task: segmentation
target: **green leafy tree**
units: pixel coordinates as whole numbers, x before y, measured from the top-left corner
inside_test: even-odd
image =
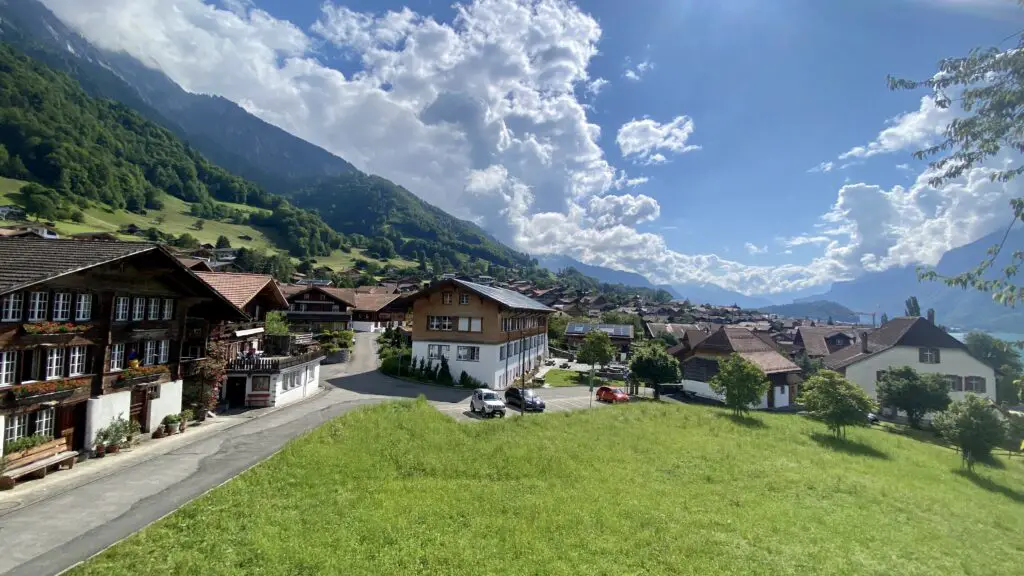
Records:
[[[883,312],[881,315],[880,320],[880,325],[883,325],[889,321],[889,318],[887,314]]]
[[[656,399],[660,399],[661,385],[667,383],[678,383],[681,379],[680,367],[677,359],[669,355],[660,344],[651,341],[637,346],[633,353],[630,363],[630,376],[633,381],[642,383],[647,387],[653,387]]]
[[[577,360],[582,363],[591,365],[591,385],[596,364],[607,365],[614,358],[615,350],[607,333],[597,330],[591,330],[584,338],[577,353]]]
[[[436,380],[436,371],[432,360],[428,360],[426,366],[421,375],[425,380],[432,381]]]
[[[760,369],[737,354],[733,353],[729,357],[719,361],[719,372],[708,382],[714,391],[725,396],[725,404],[738,416],[748,412],[752,404],[759,402],[770,386],[768,379]]]
[[[220,235],[217,239],[216,244],[216,248],[220,249],[224,249],[231,248],[231,243],[229,239],[224,235]]]
[[[184,233],[174,240],[173,244],[178,247],[189,249],[195,249],[200,247],[200,241],[188,233]]]
[[[548,341],[552,344],[556,344],[562,342],[564,337],[565,331],[569,322],[569,316],[560,313],[549,316],[548,321]]]
[[[669,348],[680,344],[678,339],[675,335],[665,332],[658,335],[657,339],[665,348]]]
[[[193,224],[192,228],[198,231],[204,230],[203,229],[205,225],[205,220],[201,218],[196,220]]]
[[[917,317],[921,316],[921,311],[920,306],[918,300],[916,296],[912,296],[905,301],[905,311],[904,315],[908,317]]]
[[[821,370],[804,382],[801,389],[799,400],[811,415],[823,421],[836,438],[846,437],[846,427],[851,426],[865,425],[867,421],[867,414],[875,409],[875,405],[862,388],[846,380],[842,375],[830,370]]]
[[[417,373],[416,371],[416,376],[421,378],[425,376],[427,368],[427,361],[424,357],[420,357],[418,368]]]
[[[1006,436],[1005,425],[994,408],[987,400],[972,394],[967,394],[963,400],[954,403],[945,411],[937,415],[934,420],[934,426],[941,436],[960,449],[963,463],[972,471],[976,461],[988,457],[992,449],[1002,443]]]
[[[829,315],[827,319],[827,320],[826,324],[830,326],[834,325],[834,323],[833,319],[831,315]]]
[[[265,318],[265,332],[270,335],[285,335],[289,334],[289,327],[286,318],[285,312],[276,310],[267,312]]]
[[[908,422],[912,428],[919,428],[921,420],[927,413],[945,410],[950,401],[948,383],[938,374],[920,374],[908,366],[886,369],[878,385],[877,394],[880,405],[895,408],[906,413]]]
[[[71,220],[76,223],[85,223],[85,215],[83,211],[79,210],[75,210],[71,212],[70,217]]]
[[[975,48],[965,56],[946,58],[939,62],[938,73],[922,81],[888,77],[888,83],[891,90],[926,90],[933,94],[936,107],[942,109],[960,108],[955,118],[947,125],[938,142],[913,154],[919,159],[931,159],[932,173],[928,183],[936,188],[957,180],[974,168],[984,166],[990,170],[989,178],[997,182],[1009,182],[1024,172],[1024,165],[1013,155],[1010,163],[988,162],[1008,151],[1016,152],[1024,149],[1024,115],[1020,111],[1024,96],[1024,34],[1015,33],[1016,46],[1011,48]],[[988,256],[973,269],[951,277],[940,276],[933,270],[919,270],[918,275],[922,280],[943,280],[947,285],[993,293],[993,300],[1012,306],[1024,296],[1024,289],[1015,283],[1016,270],[1024,260],[1024,251],[1018,249],[997,269],[993,266],[1005,249],[1010,230],[1017,221],[1024,219],[1024,198],[1015,198],[1009,203],[1013,218],[1001,242],[990,250]]]
[[[437,376],[437,382],[445,384],[453,384],[453,376],[451,373],[448,361],[446,356],[442,355],[440,365]]]
[[[418,270],[425,273],[428,269],[426,255],[425,251],[420,251],[422,252],[417,252]]]
[[[1014,345],[1010,343],[981,332],[970,332],[964,340],[971,355],[995,370],[996,380],[996,402],[1014,405],[1020,401],[1019,381],[1024,375],[1024,365]]]
[[[819,358],[812,359],[805,354],[801,354],[796,358],[796,363],[801,369],[805,378],[810,378],[820,371],[824,369],[824,362]]]

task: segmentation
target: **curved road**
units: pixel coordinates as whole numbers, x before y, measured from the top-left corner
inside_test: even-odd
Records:
[[[35,576],[59,573],[103,550],[272,455],[290,440],[330,419],[360,406],[379,402],[390,397],[351,393],[351,389],[373,390],[389,379],[377,374],[374,335],[358,333],[354,360],[351,364],[321,367],[321,384],[328,390],[310,399],[245,422],[219,433],[64,492],[0,515],[0,574]]]

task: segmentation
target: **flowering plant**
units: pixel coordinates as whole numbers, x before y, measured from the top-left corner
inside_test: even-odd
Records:
[[[89,383],[91,377],[83,378],[70,378],[44,381],[13,386],[10,389],[15,398],[22,398],[53,393],[81,387]]]
[[[79,333],[87,331],[92,327],[87,324],[76,324],[68,322],[47,322],[23,324],[23,328],[26,333],[35,335],[40,334],[52,334]]]

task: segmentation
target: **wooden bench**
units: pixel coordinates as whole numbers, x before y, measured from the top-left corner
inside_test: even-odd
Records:
[[[25,465],[7,469],[0,476],[15,480],[30,475],[40,478],[45,477],[49,469],[54,466],[59,467],[67,463],[68,469],[72,469],[79,454],[77,451],[65,451],[52,456]]]

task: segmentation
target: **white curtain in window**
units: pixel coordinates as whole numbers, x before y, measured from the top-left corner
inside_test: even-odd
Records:
[[[54,379],[63,376],[63,370],[65,350],[61,348],[49,348],[47,352],[46,379]]]
[[[92,294],[78,294],[75,317],[76,321],[87,321],[91,319],[92,301]]]

